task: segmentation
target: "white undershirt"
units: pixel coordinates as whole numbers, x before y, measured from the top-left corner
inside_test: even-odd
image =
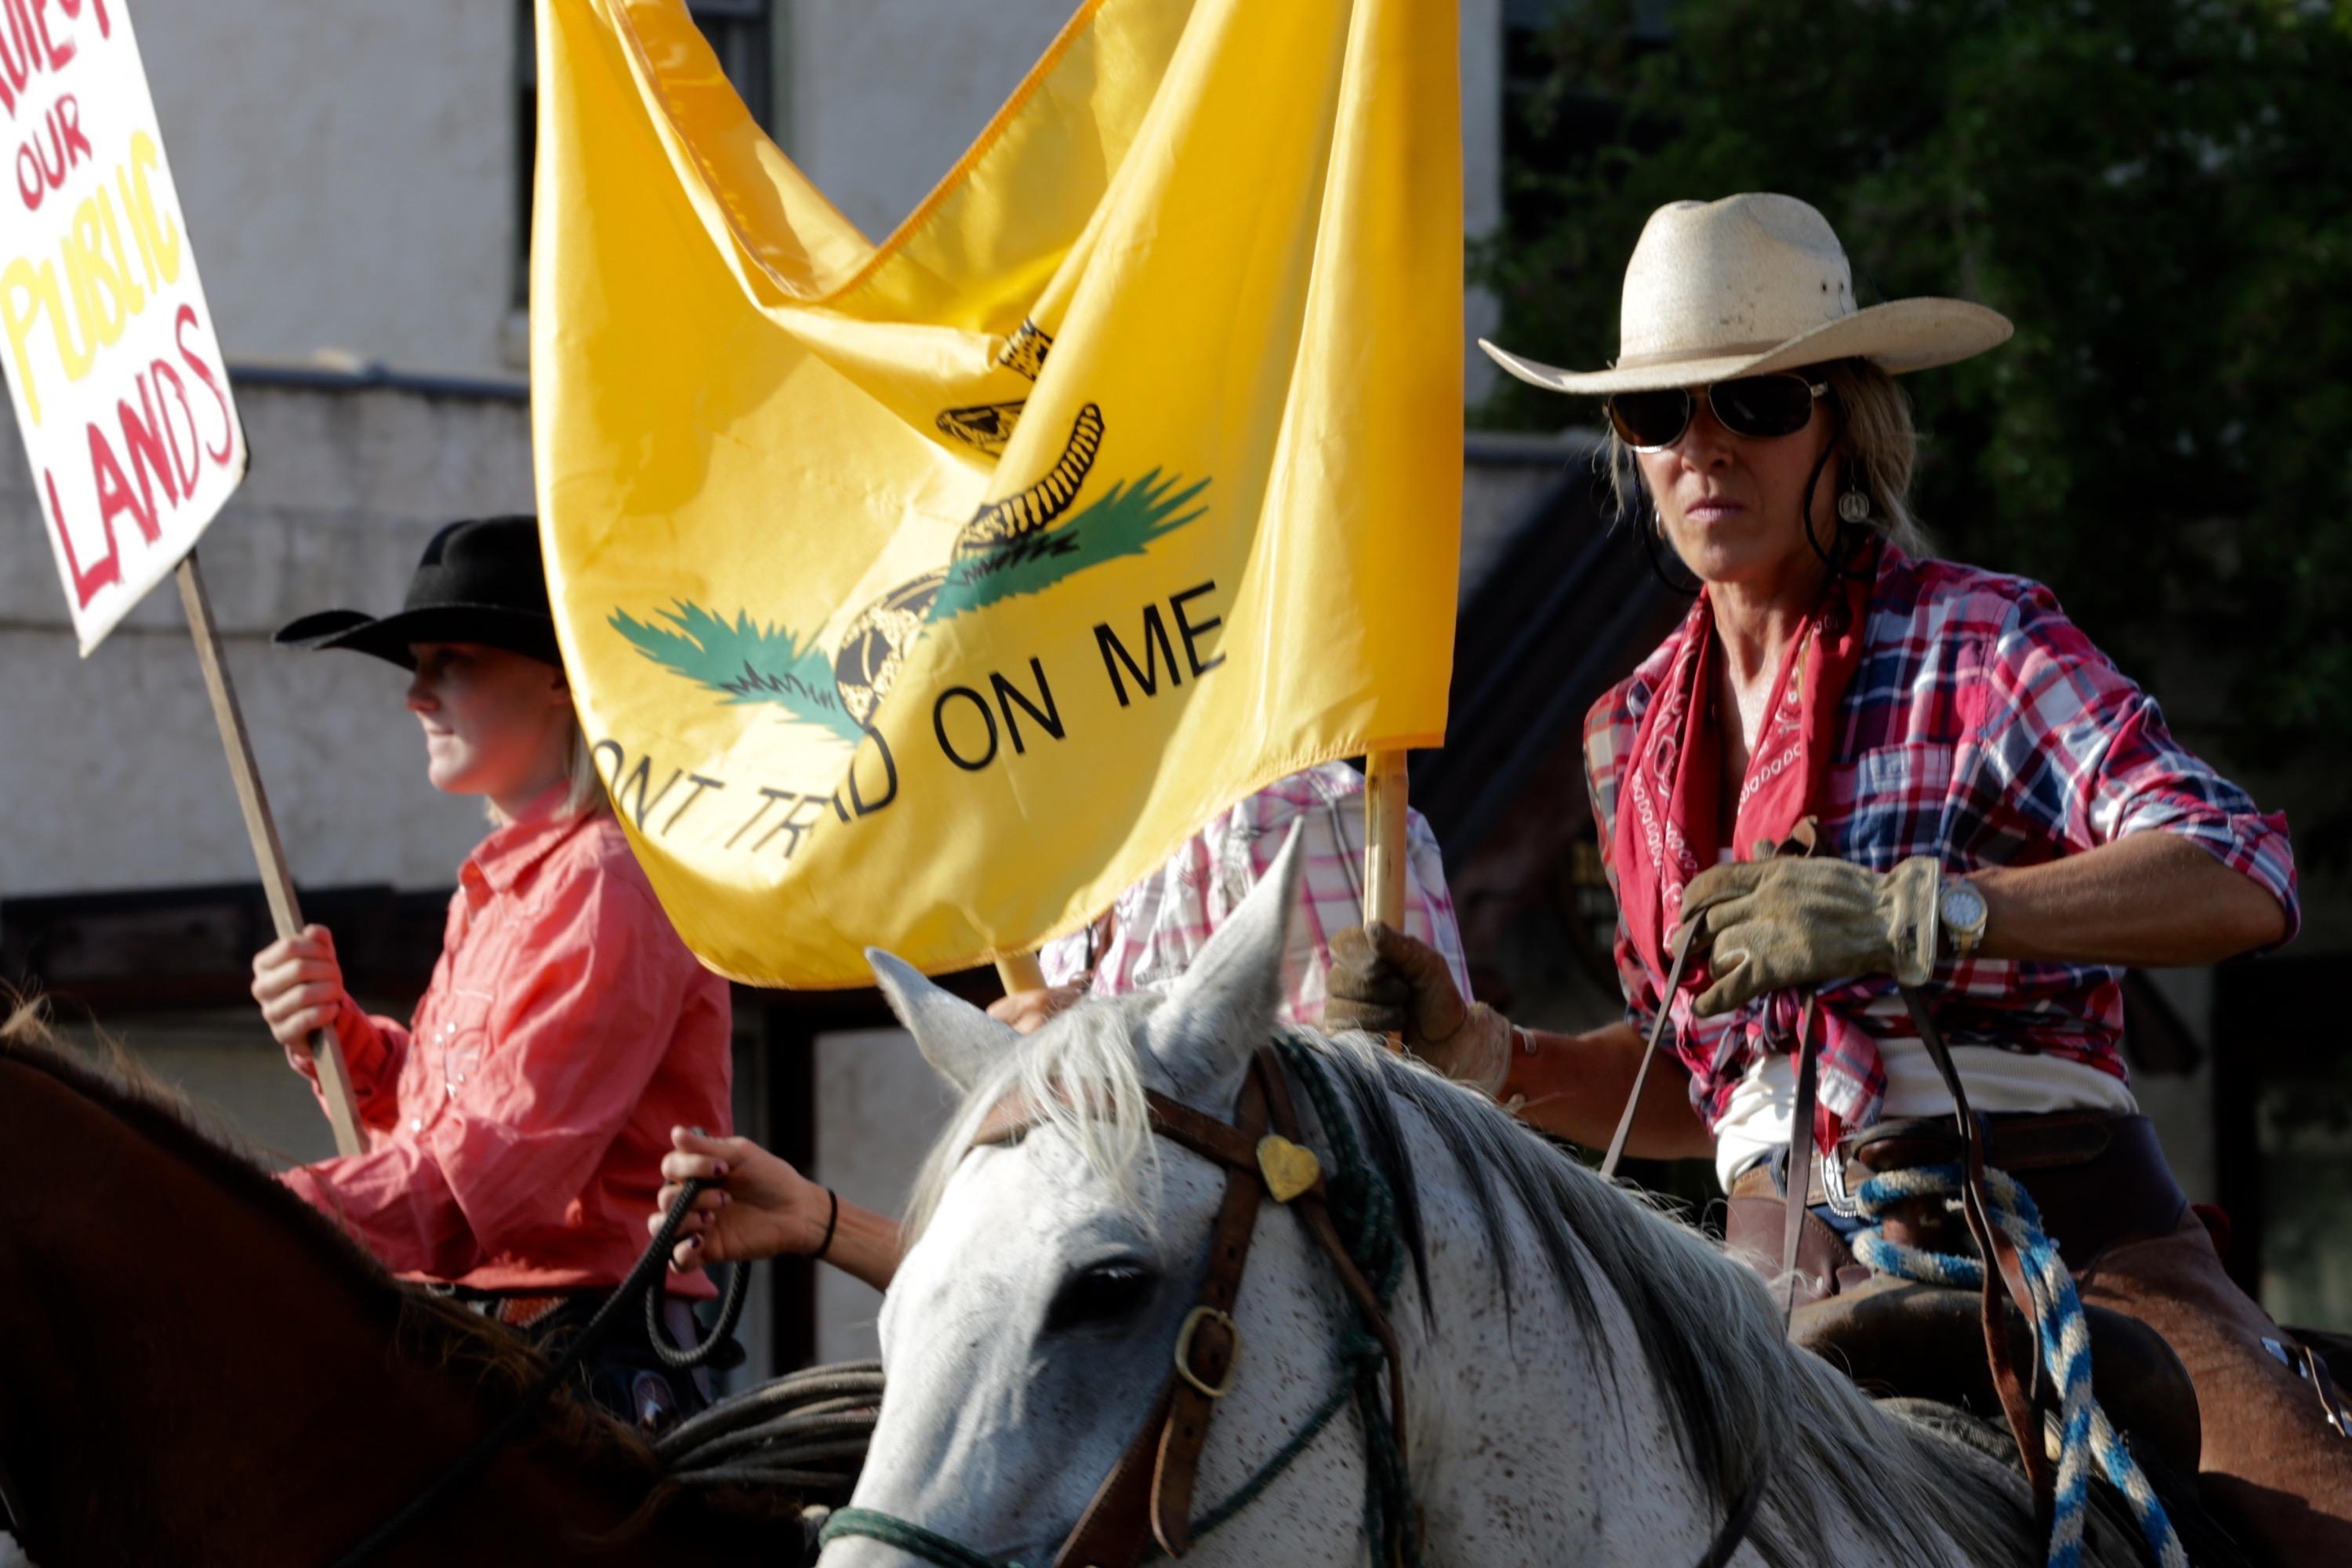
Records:
[[[2059,1057],[2011,1051],[1991,1047],[1954,1046],[1950,1053],[1975,1111],[1993,1113],[2091,1110],[2116,1115],[2137,1114],[2137,1102],[2124,1079],[2093,1066]],[[1759,1058],[1734,1089],[1716,1132],[1716,1167],[1719,1181],[1727,1188],[1733,1177],[1754,1160],[1787,1146],[1793,1121],[1795,1074],[1791,1057],[1775,1053]],[[1954,1103],[1924,1045],[1915,1040],[1881,1040],[1879,1048],[1887,1080],[1882,1116],[1888,1118],[1948,1116]]]

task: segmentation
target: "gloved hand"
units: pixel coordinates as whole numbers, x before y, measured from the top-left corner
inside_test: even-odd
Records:
[[[1494,1098],[1505,1081],[1516,1031],[1507,1019],[1484,1004],[1466,1004],[1457,990],[1443,956],[1424,942],[1382,923],[1346,927],[1332,937],[1324,1027],[1328,1032],[1360,1029],[1375,1034],[1401,1036],[1406,1047],[1449,1077]]]
[[[1705,1017],[1730,1011],[1758,995],[1779,988],[1861,974],[1891,974],[1905,985],[1924,984],[1936,960],[1940,865],[1933,856],[1913,857],[1885,874],[1831,858],[1782,855],[1756,861],[1711,867],[1692,879],[1685,892],[1682,919],[1710,965],[1711,984],[1694,1001],[1694,1012]]]

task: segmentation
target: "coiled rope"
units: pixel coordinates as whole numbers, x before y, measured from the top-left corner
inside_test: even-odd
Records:
[[[2108,1482],[2123,1496],[2162,1568],[2189,1568],[2185,1550],[2153,1488],[2093,1394],[2088,1324],[2071,1273],[2047,1235],[2032,1196],[2003,1172],[1988,1168],[1984,1177],[1994,1222],[2014,1241],[2036,1308],[2045,1367],[2061,1396],[2060,1447],[2052,1532],[2047,1557],[2048,1568],[2079,1568],[2089,1496],[2089,1461],[2095,1458]],[[1853,1195],[1862,1215],[1872,1223],[1852,1239],[1855,1258],[1875,1270],[1918,1282],[1982,1289],[1986,1266],[1977,1258],[1927,1251],[1887,1240],[1885,1217],[1897,1204],[1939,1197],[1957,1210],[1966,1178],[1959,1164],[1950,1163],[1885,1173],[1866,1181]]]
[[[787,1489],[811,1504],[836,1507],[845,1503],[853,1490],[877,1421],[884,1384],[879,1363],[868,1361],[813,1367],[770,1381],[718,1403],[667,1430],[653,1441],[669,1479],[688,1486],[732,1485]]]

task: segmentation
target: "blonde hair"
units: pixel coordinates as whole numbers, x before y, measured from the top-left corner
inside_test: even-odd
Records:
[[[1804,368],[1803,374],[1817,374],[1830,386],[1844,419],[1835,447],[1842,469],[1850,467],[1872,502],[1866,526],[1916,558],[1933,553],[1933,542],[1909,506],[1909,490],[1916,456],[1917,438],[1907,395],[1888,373],[1866,360],[1846,359]],[[1644,492],[1632,448],[1609,426],[1596,460],[1621,521],[1635,515]],[[1651,526],[1659,526],[1653,512]]]
[[[557,810],[558,816],[567,819],[588,816],[611,811],[611,795],[574,710],[566,713],[567,731],[565,752],[565,797]],[[507,819],[493,801],[485,800],[486,814],[493,826],[505,826]]]
[[[571,720],[566,764],[567,792],[561,812],[567,816],[586,816],[611,811],[611,800],[604,778],[575,712]]]

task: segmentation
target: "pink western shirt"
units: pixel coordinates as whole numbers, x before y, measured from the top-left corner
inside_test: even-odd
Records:
[[[730,1002],[727,983],[700,965],[674,931],[611,816],[563,816],[554,791],[518,820],[493,832],[463,865],[435,975],[408,1027],[347,1005],[337,1025],[369,1146],[363,1152],[291,1169],[280,1178],[399,1275],[516,1294],[613,1287],[641,1253],[673,1125],[730,1129]],[[674,1293],[707,1297],[712,1287],[698,1274],[668,1277]],[[317,1081],[307,1054],[289,1052],[294,1066]]]

